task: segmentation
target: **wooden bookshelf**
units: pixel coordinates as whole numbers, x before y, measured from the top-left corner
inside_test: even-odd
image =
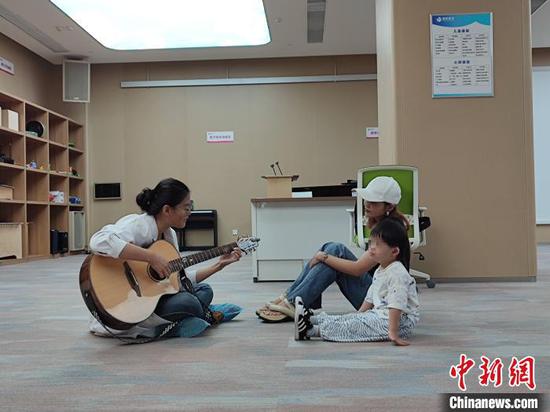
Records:
[[[35,104],[0,91],[0,108],[18,112],[18,130],[12,130],[4,124],[0,125],[0,152],[14,160],[14,164],[0,162],[0,184],[13,187],[13,199],[0,199],[0,223],[21,224],[22,236],[22,257],[15,262],[51,257],[50,250],[50,231],[54,229],[63,232],[69,232],[69,211],[85,211],[86,205],[87,184],[85,175],[86,161],[85,132],[84,126],[67,117]],[[26,125],[32,121],[39,124],[43,130],[41,136],[26,130]],[[54,202],[49,194],[53,191],[64,192],[63,201]],[[81,200],[80,204],[69,203],[70,196],[78,196]],[[14,263],[14,259],[0,260],[0,265]]]

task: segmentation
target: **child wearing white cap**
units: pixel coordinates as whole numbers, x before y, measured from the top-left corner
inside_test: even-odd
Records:
[[[372,281],[372,275],[378,263],[366,251],[359,259],[346,247],[342,243],[330,242],[323,245],[304,268],[302,272],[284,294],[256,311],[259,318],[269,323],[273,323],[294,320],[294,301],[297,296],[301,297],[305,306],[312,309],[321,309],[321,299],[323,291],[336,282],[347,300],[357,309],[361,307]],[[357,190],[357,194],[366,201],[364,210],[367,227],[372,228],[379,222],[387,218],[393,218],[399,220],[407,230],[408,222],[405,216],[398,210],[397,205],[401,198],[401,190],[398,183],[392,178],[387,176],[380,176],[373,179],[365,188]]]

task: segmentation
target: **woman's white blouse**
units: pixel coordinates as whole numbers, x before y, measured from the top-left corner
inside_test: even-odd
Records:
[[[113,224],[106,225],[92,236],[90,240],[90,248],[93,253],[118,258],[125,246],[129,243],[142,247],[148,247],[154,242],[159,239],[158,228],[154,216],[149,215],[145,214],[131,214],[123,217]],[[178,245],[175,231],[171,227],[162,234],[164,239],[172,244],[178,251]],[[186,269],[186,276],[196,285],[196,271]]]

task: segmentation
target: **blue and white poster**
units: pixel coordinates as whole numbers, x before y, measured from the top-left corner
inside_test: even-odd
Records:
[[[431,25],[432,93],[432,98],[494,96],[493,81],[493,28],[492,13],[478,13],[474,14],[442,14],[430,16]]]

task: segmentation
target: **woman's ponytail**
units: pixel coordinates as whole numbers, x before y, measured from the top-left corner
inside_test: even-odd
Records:
[[[189,188],[182,182],[173,178],[168,178],[159,182],[154,189],[144,188],[136,197],[136,202],[141,209],[148,214],[154,216],[161,212],[164,205],[168,205],[174,207],[180,203],[187,197],[190,192]]]
[[[145,212],[149,214],[151,208],[151,204],[154,196],[154,191],[148,188],[144,188],[136,197],[136,202],[141,209]]]

